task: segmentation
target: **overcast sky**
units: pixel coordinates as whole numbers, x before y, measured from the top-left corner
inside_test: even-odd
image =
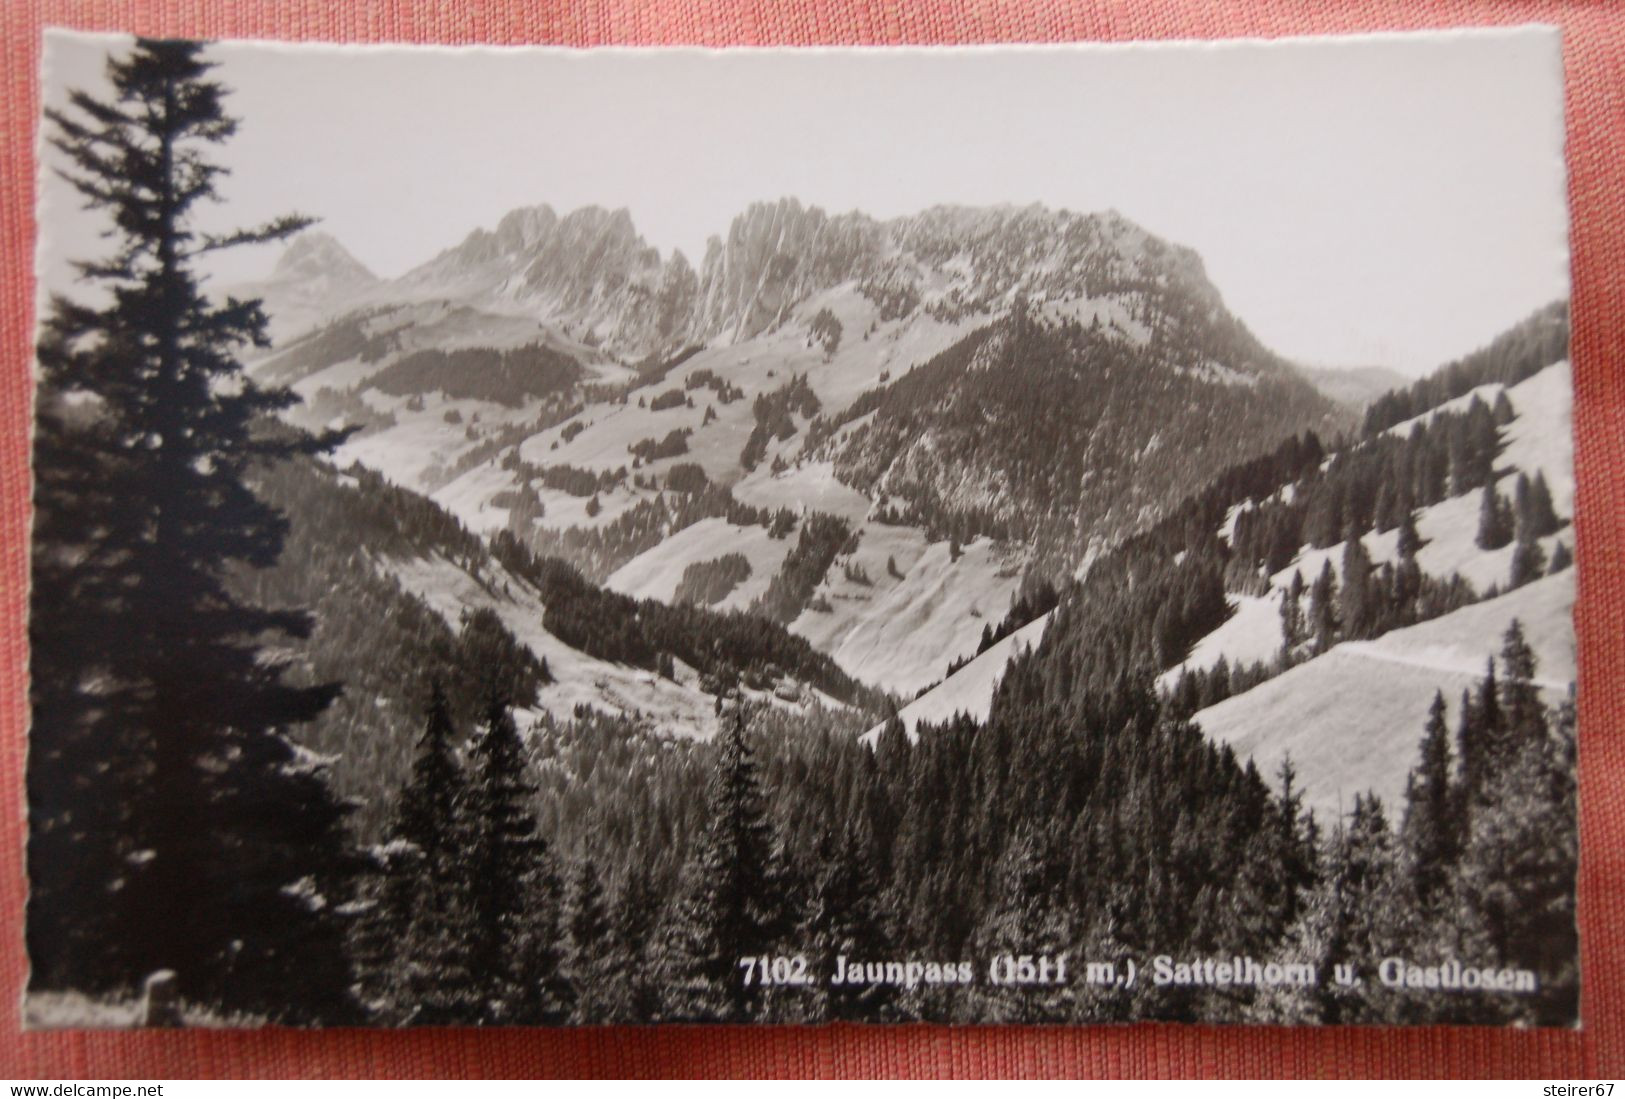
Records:
[[[833,212],[859,209],[883,219],[940,204],[1039,203],[1083,212],[1113,208],[1164,238],[1196,248],[1231,308],[1273,349],[1308,365],[1383,365],[1415,375],[1479,345],[1541,304],[1567,293],[1568,268],[1559,37],[1542,29],[1290,42],[911,51],[591,51],[217,45],[213,51],[242,129],[220,156],[233,169],[217,224],[248,224],[291,209],[311,214],[379,275],[397,275],[520,205],[627,207],[643,236],[664,252],[681,247],[697,265],[706,242],[750,202],[792,195]],[[94,225],[50,182],[42,193],[43,271],[56,282],[65,257],[98,253]],[[69,87],[96,87],[111,38],[52,33],[46,48],[46,102],[60,103]],[[241,257],[230,278],[267,270],[273,255]]]

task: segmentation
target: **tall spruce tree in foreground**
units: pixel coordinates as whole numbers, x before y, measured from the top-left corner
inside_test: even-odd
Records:
[[[108,64],[109,99],[75,91],[67,110],[47,112],[66,181],[108,219],[112,255],[78,265],[84,300],[52,299],[40,342],[38,488],[32,638],[35,645],[34,719],[29,781],[31,822],[29,935],[36,986],[131,991],[153,970],[173,969],[185,998],[291,1021],[343,1018],[351,1006],[340,916],[352,871],[342,806],[329,791],[323,761],[295,746],[288,731],[318,715],[337,693],[333,686],[291,687],[269,645],[309,631],[306,615],[245,605],[226,586],[230,570],[272,565],[280,554],[287,522],[254,496],[245,480],[256,465],[330,443],[265,426],[269,417],[297,400],[287,389],[262,387],[246,376],[236,354],[268,343],[260,303],[206,298],[195,270],[199,257],[216,249],[283,238],[306,224],[296,217],[219,237],[198,232],[195,218],[224,170],[210,156],[236,129],[198,43],[143,40]]]
[[[481,1011],[472,971],[474,901],[465,864],[468,835],[459,809],[466,796],[467,781],[455,750],[456,733],[445,692],[437,681],[433,685],[410,782],[402,792],[394,832],[385,852],[387,863],[379,925],[390,930],[392,941],[379,943],[374,955],[392,1014],[402,1022],[445,1025],[478,1021]]]
[[[483,1021],[505,1023],[561,1023],[567,1016],[572,998],[561,968],[560,900],[562,888],[551,867],[546,842],[538,835],[531,802],[537,790],[526,774],[525,752],[506,698],[493,688],[487,696],[483,730],[472,751],[472,772],[463,808],[468,849],[464,862],[473,911],[469,956],[476,983],[482,989]]]
[[[764,990],[758,970],[747,984],[739,959],[768,953],[781,942],[784,916],[769,824],[765,811],[757,766],[748,741],[743,706],[728,718],[720,739],[717,764],[708,788],[706,825],[684,870],[679,895],[666,927],[666,1015],[677,1018],[716,1021],[744,1021],[756,1016],[762,1007]]]

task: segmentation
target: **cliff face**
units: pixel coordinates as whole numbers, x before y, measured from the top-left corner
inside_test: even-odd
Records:
[[[805,208],[795,199],[781,199],[778,203],[756,203],[732,222],[725,239],[712,238],[702,267],[700,301],[692,332],[701,339],[734,342],[752,337],[788,318],[789,310],[813,293],[851,279],[864,278],[878,263],[885,243],[883,228],[867,216],[854,213],[831,218],[817,207]]]
[[[1128,316],[1151,327],[1207,325],[1227,314],[1196,252],[1164,242],[1114,212],[1084,215],[1038,207],[941,207],[883,223],[856,212],[833,217],[789,198],[770,204],[756,204],[735,219],[725,238],[712,238],[702,267],[697,311],[688,332],[694,342],[738,342],[788,321],[792,309],[815,294],[850,281],[895,320],[923,310],[939,317],[1002,314],[1019,296],[1052,303],[1114,300]]]
[[[526,312],[568,327],[588,342],[628,351],[653,349],[679,339],[687,320],[692,293],[683,274],[689,265],[678,255],[667,261],[637,233],[628,211],[586,207],[561,217],[546,205],[513,210],[492,230],[475,229],[464,241],[396,280],[377,295],[381,299],[464,301],[499,313]]]

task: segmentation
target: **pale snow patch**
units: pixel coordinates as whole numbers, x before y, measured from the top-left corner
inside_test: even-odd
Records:
[[[1355,793],[1376,792],[1391,815],[1402,811],[1406,778],[1415,762],[1433,692],[1442,690],[1453,729],[1461,690],[1475,689],[1489,657],[1498,653],[1505,628],[1517,617],[1538,660],[1537,678],[1549,702],[1565,695],[1575,675],[1576,657],[1571,615],[1574,593],[1574,570],[1570,569],[1498,597],[1367,642],[1347,642],[1246,692],[1197,713],[1195,720],[1214,741],[1230,745],[1242,759],[1252,758],[1266,776],[1272,776],[1288,754],[1296,765],[1308,806],[1330,817],[1350,809]]]
[[[1017,655],[1037,645],[1044,635],[1052,616],[1051,611],[997,642],[939,685],[901,709],[898,714],[911,741],[916,739],[919,723],[940,724],[962,713],[979,722],[985,721],[990,713],[993,695],[1009,664]],[[872,746],[884,727],[884,722],[864,734],[861,739]]]
[[[1280,611],[1282,596],[1279,590],[1273,590],[1266,596],[1230,594],[1226,598],[1235,610],[1224,623],[1198,641],[1185,661],[1163,673],[1158,680],[1159,686],[1172,687],[1185,669],[1209,669],[1223,656],[1230,665],[1268,661],[1279,652],[1282,642]]]
[[[831,606],[829,613],[807,609],[790,628],[829,655],[846,671],[863,681],[908,695],[939,678],[952,660],[973,654],[984,627],[1002,620],[1019,584],[1019,563],[1009,551],[984,538],[964,546],[959,561],[951,562],[948,542],[927,544],[919,530],[865,523],[856,554],[836,560],[817,591]],[[845,578],[841,564],[850,561],[865,570],[871,584],[858,584]],[[887,573],[886,558],[893,558],[903,576],[900,581]]]
[[[798,537],[794,532],[782,539],[771,539],[765,527],[739,527],[721,518],[707,518],[680,531],[616,570],[605,582],[605,587],[631,596],[671,603],[684,570],[691,564],[735,553],[743,555],[751,565],[751,575],[730,593],[718,609],[743,608],[765,591]]]
[[[1256,506],[1253,501],[1247,500],[1228,509],[1219,530],[1218,535],[1227,545],[1233,543],[1237,521],[1241,513],[1253,510]]]

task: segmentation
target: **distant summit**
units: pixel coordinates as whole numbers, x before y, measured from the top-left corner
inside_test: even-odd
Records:
[[[331,235],[318,230],[311,229],[299,234],[289,244],[274,266],[270,282],[290,282],[321,283],[334,288],[359,289],[371,286],[379,281],[376,275],[358,260]]]
[[[309,228],[290,240],[266,279],[227,287],[226,292],[238,298],[261,298],[270,317],[270,335],[277,344],[344,313],[367,291],[379,285],[380,279],[330,234]]]

